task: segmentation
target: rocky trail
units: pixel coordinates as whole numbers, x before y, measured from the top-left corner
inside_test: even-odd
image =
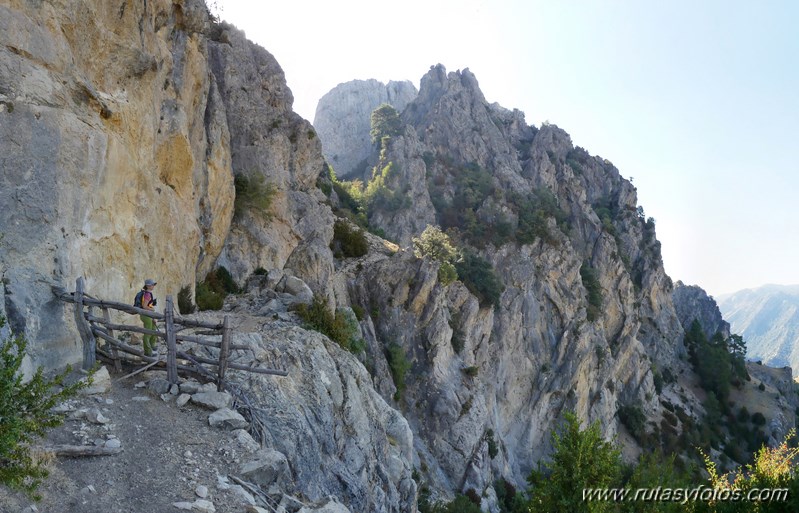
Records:
[[[216,427],[209,426],[209,417],[218,417],[219,413],[200,404],[212,405],[215,400],[228,401],[228,394],[216,394],[215,386],[186,381],[170,392],[163,371],[150,371],[119,381],[120,375],[109,375],[101,369],[98,385],[105,392],[81,396],[61,406],[68,416],[64,424],[49,433],[43,445],[73,445],[121,447],[122,451],[115,455],[88,457],[60,457],[49,463],[50,475],[39,489],[42,499],[35,503],[23,495],[0,488],[0,510],[4,513],[32,512],[53,513],[164,513],[184,510],[199,512],[249,512],[276,511],[271,507],[282,507],[278,511],[302,511],[302,503],[284,496],[277,498],[263,509],[256,507],[256,500],[252,493],[234,481],[233,475],[246,479],[248,469],[268,479],[278,472],[287,470],[284,459],[276,462],[244,429],[230,429],[247,424],[243,419],[223,421]]]

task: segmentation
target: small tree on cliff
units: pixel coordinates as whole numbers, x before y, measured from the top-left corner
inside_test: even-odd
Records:
[[[393,106],[384,103],[375,109],[371,114],[371,127],[370,134],[372,143],[376,145],[380,143],[384,137],[390,137],[402,134],[402,124],[397,111]]]
[[[552,459],[537,470],[533,470],[528,478],[530,485],[530,501],[531,511],[545,511],[551,513],[605,512],[611,510],[614,504],[607,502],[583,500],[583,488],[602,488],[611,486],[618,481],[621,470],[620,451],[616,445],[602,438],[598,421],[593,423],[585,430],[581,429],[579,419],[572,412],[566,412],[565,422],[558,432],[553,432],[552,437],[553,452]]]
[[[450,238],[436,226],[428,225],[419,237],[412,239],[415,254],[418,258],[429,257],[439,262],[440,266],[438,276],[443,285],[447,285],[458,278],[457,272],[454,265],[460,256],[458,250],[451,242]]]
[[[14,489],[19,489],[35,497],[35,491],[43,478],[47,476],[47,471],[33,452],[30,445],[34,439],[44,435],[45,431],[62,423],[64,417],[50,410],[57,404],[75,395],[77,391],[87,385],[87,381],[79,381],[70,385],[64,385],[64,381],[71,369],[69,368],[51,380],[45,379],[40,368],[29,382],[24,383],[24,378],[20,370],[27,345],[25,337],[9,335],[0,344],[0,483]],[[0,316],[0,329],[5,325],[5,319]]]

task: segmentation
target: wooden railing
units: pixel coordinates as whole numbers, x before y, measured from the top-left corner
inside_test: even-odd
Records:
[[[165,364],[169,383],[178,384],[178,371],[196,372],[216,379],[218,390],[222,391],[225,386],[225,378],[228,368],[262,374],[286,376],[288,372],[283,368],[267,368],[238,364],[230,361],[230,351],[235,350],[249,350],[248,346],[232,344],[229,316],[225,315],[221,323],[208,322],[188,319],[175,315],[172,297],[167,295],[163,314],[122,303],[98,299],[86,293],[83,277],[76,279],[76,289],[74,293],[69,293],[58,287],[53,287],[53,293],[60,300],[74,304],[74,318],[83,343],[83,368],[87,370],[95,366],[97,353],[112,362],[117,370],[121,370],[122,361],[133,361],[119,353],[136,356],[139,360],[135,363],[147,362],[149,367],[161,363],[159,355],[147,356],[142,350],[127,344],[115,336],[116,330],[155,336],[164,340],[167,348]],[[163,331],[147,329],[139,326],[111,322],[110,310],[149,317],[163,324]],[[219,359],[208,358],[178,350],[177,343],[183,341],[219,349]],[[206,330],[198,334],[180,334],[190,328]],[[202,336],[221,335],[221,341],[210,340]],[[97,338],[107,343],[105,348],[98,347]],[[209,371],[204,365],[216,367],[216,373]],[[98,307],[102,312],[102,317],[94,314]]]

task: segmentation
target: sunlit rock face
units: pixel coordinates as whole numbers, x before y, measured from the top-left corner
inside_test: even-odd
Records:
[[[0,7],[0,152],[3,156],[0,225],[4,238],[0,253],[4,266],[6,310],[15,331],[28,333],[36,361],[51,366],[77,358],[77,340],[68,323],[62,323],[63,306],[51,298],[50,284],[73,288],[76,276],[85,276],[91,293],[128,302],[145,277],[157,278],[160,293],[176,293],[180,286],[194,283],[195,272],[205,270],[221,251],[231,221],[234,196],[229,134],[218,89],[213,86],[207,63],[207,14],[202,1],[126,3],[112,10],[103,2],[66,1],[57,3],[12,1]]]
[[[368,80],[355,80],[340,84],[326,94],[319,100],[314,119],[314,126],[322,141],[324,155],[339,177],[350,179],[357,178],[364,178],[364,173],[368,171],[368,160],[375,148],[370,136],[370,117],[373,110],[385,102],[400,111],[417,96],[417,88],[409,81],[389,81],[386,85],[374,79]]]

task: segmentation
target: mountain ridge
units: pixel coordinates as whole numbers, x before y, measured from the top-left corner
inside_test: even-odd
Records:
[[[238,333],[245,363],[268,360],[272,351],[297,367],[287,378],[242,380],[241,386],[258,398],[267,447],[283,455],[293,472],[287,487],[278,491],[321,502],[331,494],[352,511],[413,512],[422,487],[441,499],[472,490],[497,511],[497,481],[523,487],[533,466],[552,451],[549,437],[567,410],[599,426],[606,439],[618,435],[630,462],[649,445],[687,449],[704,434],[696,425],[705,418],[704,391],[691,362],[652,220],[638,204],[636,189],[610,162],[573,145],[568,133],[554,125],[530,126],[522,112],[487,103],[474,73],[434,66],[422,77],[419,90],[369,155],[361,186],[336,179],[323,155],[321,134],[292,110],[292,95],[277,59],[229,24],[213,22],[201,0],[155,0],[113,12],[96,0],[71,0],[0,8],[0,100],[0,150],[5,158],[0,217],[1,305],[16,332],[28,336],[31,362],[49,369],[81,358],[72,312],[51,296],[52,285],[70,289],[79,275],[98,298],[131,299],[144,277],[155,277],[164,296],[184,289],[197,301],[211,271],[224,267],[242,290],[225,301],[223,311],[249,328]],[[411,248],[431,224],[438,224],[457,250],[456,277],[441,272],[442,262]],[[795,424],[793,396],[767,413],[770,430],[778,435]],[[310,329],[313,314],[337,328],[346,323],[345,344]],[[672,432],[661,430],[669,406],[685,414]],[[622,407],[649,420],[643,427],[625,422]],[[742,383],[747,392],[759,393],[753,384]]]
[[[730,321],[732,329],[743,334],[748,342],[748,358],[761,360],[766,364],[779,367],[791,366],[796,377],[799,369],[799,285],[776,285],[770,284],[755,288],[746,289],[730,294],[719,301],[719,306]]]

